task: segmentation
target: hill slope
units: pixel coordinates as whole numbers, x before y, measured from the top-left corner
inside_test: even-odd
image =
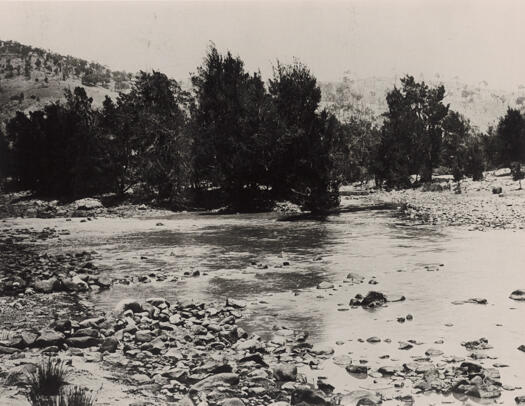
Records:
[[[65,56],[41,49],[28,46],[12,41],[0,41],[0,122],[10,117],[17,111],[29,111],[38,109],[49,103],[63,98],[65,88],[73,89],[77,86],[83,86],[89,96],[93,98],[95,105],[101,105],[105,96],[116,97],[118,92],[129,88],[132,75],[125,72],[115,72],[100,64],[69,56]]]
[[[480,131],[485,131],[489,125],[493,125],[504,114],[509,106],[522,109],[525,107],[525,87],[520,87],[513,92],[491,89],[486,82],[482,82],[475,86],[466,84],[458,80],[449,81],[433,80],[426,80],[428,84],[433,86],[443,84],[446,90],[445,102],[450,104],[451,108],[459,112],[469,119]],[[360,79],[352,79],[347,77],[341,82],[326,82],[321,84],[323,105],[330,107],[337,103],[344,103],[352,106],[350,111],[366,112],[370,115],[378,116],[387,110],[387,106],[385,97],[388,91],[392,89],[394,85],[400,85],[400,81],[393,77],[381,78],[375,77]]]

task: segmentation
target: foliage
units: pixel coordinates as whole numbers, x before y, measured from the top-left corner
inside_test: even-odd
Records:
[[[121,93],[115,104],[107,97],[100,115],[101,128],[109,139],[108,148],[112,174],[115,180],[116,192],[123,193],[132,186],[140,184],[146,194],[160,200],[168,200],[173,203],[185,187],[190,173],[189,167],[191,140],[187,137],[186,130],[188,118],[185,109],[188,95],[182,91],[176,81],[168,79],[166,75],[155,71],[151,73],[139,72],[129,93]]]
[[[59,196],[77,196],[88,195],[103,190],[106,183],[105,173],[107,164],[104,153],[104,144],[97,133],[96,116],[92,108],[92,99],[88,98],[83,88],[77,88],[72,92],[65,90],[66,104],[54,103],[48,105],[42,110],[31,112],[28,116],[20,111],[7,125],[7,140],[11,144],[12,162],[12,176],[19,187]]]
[[[337,125],[335,118],[325,112],[317,113],[320,100],[320,90],[315,79],[306,67],[298,62],[288,65],[277,64],[267,92],[259,73],[246,73],[243,61],[229,52],[222,56],[212,44],[202,65],[192,79],[196,103],[192,106],[192,118],[194,182],[197,187],[218,187],[223,191],[230,206],[238,210],[258,208],[268,203],[268,199],[287,199],[300,204],[307,210],[320,211],[337,204],[338,183],[335,175],[334,154],[336,145]]]
[[[521,180],[525,179],[525,174],[521,169],[521,163],[519,162],[512,162],[510,165],[511,173],[514,181],[519,181],[519,188],[521,191],[522,187]]]
[[[498,140],[497,146],[499,149],[499,163],[508,166],[512,162],[525,160],[525,119],[518,109],[508,108],[505,116],[500,119],[496,131],[496,136]]]
[[[228,53],[222,56],[212,44],[202,65],[192,77],[192,82],[194,89],[195,103],[192,109],[194,170],[194,182],[199,187],[215,186],[221,188],[227,196],[227,200],[233,208],[243,210],[257,205],[261,197],[260,186],[267,183],[268,171],[268,149],[270,145],[267,129],[268,121],[269,99],[259,73],[250,74],[245,71],[243,60]]]
[[[341,178],[337,172],[337,167],[335,158],[341,145],[337,121],[334,116],[324,111],[317,113],[321,96],[320,89],[315,78],[306,66],[297,61],[289,65],[282,65],[278,63],[274,70],[274,75],[268,84],[274,110],[272,116],[276,117],[278,134],[275,139],[270,166],[271,181],[274,192],[311,211],[324,211],[339,204],[338,188]]]
[[[387,95],[388,113],[386,111],[376,158],[378,162],[375,168],[376,178],[379,184],[386,180],[387,186],[405,186],[410,185],[409,176],[413,174],[420,175],[423,182],[431,181],[432,169],[439,165],[443,131],[443,121],[448,113],[449,107],[443,104],[445,90],[443,86],[432,88],[428,86],[423,82],[417,83],[412,76],[408,75],[401,79],[401,88],[394,87]]]
[[[449,111],[443,122],[443,135],[441,157],[441,163],[451,169],[455,181],[460,181],[463,177],[465,173],[465,166],[467,162],[468,146],[467,146],[471,132],[470,123],[458,113],[454,111]]]

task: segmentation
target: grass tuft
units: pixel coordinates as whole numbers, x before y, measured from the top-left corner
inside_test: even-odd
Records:
[[[38,366],[36,371],[29,376],[29,385],[30,389],[29,398],[32,403],[34,398],[44,396],[57,396],[60,392],[60,390],[66,383],[65,379],[67,374],[64,363],[62,361],[53,359],[49,357]]]
[[[66,378],[67,372],[64,364],[62,361],[49,357],[47,360],[42,362],[38,367],[35,373],[29,376],[29,385],[30,389],[28,398],[32,406],[94,406],[95,402],[95,396],[87,389],[76,386],[66,389],[63,388],[66,383]]]
[[[92,393],[84,388],[76,386],[68,390],[60,393],[59,397],[59,401],[57,402],[57,406],[94,406],[95,402],[95,398]]]

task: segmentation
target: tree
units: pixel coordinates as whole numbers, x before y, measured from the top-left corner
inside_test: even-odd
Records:
[[[471,176],[474,181],[478,181],[483,179],[483,172],[485,168],[485,162],[484,157],[482,139],[478,136],[472,136],[468,138],[466,149],[467,147],[466,156],[465,173],[467,176]]]
[[[269,84],[269,92],[272,98],[273,114],[277,120],[277,132],[274,139],[271,161],[271,177],[272,187],[277,196],[287,198],[300,204],[306,209],[316,212],[322,212],[339,204],[338,188],[342,177],[337,173],[336,156],[341,147],[339,125],[335,117],[325,111],[317,112],[321,98],[321,92],[316,80],[307,67],[296,61],[288,66],[278,63],[274,70],[274,75]]]
[[[443,131],[443,121],[448,114],[449,106],[443,104],[445,90],[443,86],[432,88],[428,86],[423,82],[417,83],[412,76],[408,75],[401,79],[401,88],[394,87],[387,95],[388,110],[385,114],[385,119],[381,133],[381,139],[377,154],[376,174],[379,182],[386,181],[388,186],[406,186],[410,185],[409,176],[413,174],[420,175],[422,181],[432,181],[432,170],[439,164]]]
[[[505,116],[501,118],[497,126],[496,135],[499,141],[500,155],[499,153],[500,163],[509,166],[511,162],[519,162],[525,160],[525,120],[520,111],[516,109],[508,108]]]
[[[7,137],[12,146],[13,176],[20,187],[55,196],[77,197],[87,195],[105,190],[106,181],[105,168],[107,161],[103,155],[104,145],[98,138],[97,127],[92,106],[92,99],[88,98],[83,88],[76,87],[73,92],[65,90],[66,103],[62,104],[58,102],[47,105],[44,109],[31,112],[28,116],[19,112],[7,123]]]
[[[521,163],[519,162],[512,162],[510,166],[511,170],[511,173],[514,181],[519,181],[519,188],[521,191],[522,187],[521,180],[524,179],[525,175],[521,169]]]
[[[443,136],[441,156],[441,160],[442,164],[451,169],[455,181],[460,181],[463,177],[465,173],[465,168],[467,164],[468,142],[471,135],[471,129],[469,121],[464,118],[460,113],[450,110],[443,122]]]
[[[110,100],[106,98],[101,115],[102,126],[110,141],[110,151],[117,191],[122,193],[134,185],[140,185],[143,191],[160,201],[166,200],[175,205],[186,187],[190,171],[190,153],[191,143],[186,133],[188,95],[182,91],[178,83],[159,72],[139,72],[129,93],[120,93],[116,105]]]
[[[243,61],[229,52],[224,55],[220,54],[214,45],[211,45],[203,63],[192,77],[195,99],[195,104],[192,109],[192,116],[194,143],[193,148],[195,172],[194,183],[199,187],[218,186],[225,194],[228,202],[235,210],[246,210],[255,208],[264,203],[262,187],[267,184],[268,170],[268,156],[270,144],[267,131],[269,106],[270,101],[259,73],[251,74],[245,71]]]
[[[31,77],[31,69],[32,71],[31,58],[29,57],[27,57],[24,62],[24,74],[27,79],[30,79]]]

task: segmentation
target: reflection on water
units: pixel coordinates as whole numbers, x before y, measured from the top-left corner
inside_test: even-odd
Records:
[[[488,354],[511,366],[501,370],[503,383],[522,386],[525,381],[525,363],[517,347],[525,342],[525,303],[512,302],[508,297],[512,290],[525,287],[525,273],[522,268],[525,262],[524,233],[507,231],[471,232],[457,228],[440,229],[436,226],[414,226],[401,221],[386,211],[361,211],[331,216],[322,221],[310,220],[283,222],[268,214],[220,216],[178,215],[161,219],[163,226],[156,226],[158,219],[140,221],[112,219],[70,224],[72,235],[64,243],[66,247],[95,247],[102,255],[101,265],[109,265],[116,276],[143,275],[160,273],[176,276],[179,280],[122,286],[92,296],[99,306],[109,309],[123,297],[161,296],[183,302],[224,300],[228,297],[244,299],[249,303],[243,323],[247,330],[265,336],[272,336],[274,325],[284,325],[309,333],[311,341],[332,344],[337,355],[348,354],[355,360],[367,358],[369,366],[376,367],[384,363],[380,356],[390,354],[390,364],[402,363],[414,356],[422,356],[428,348],[437,347],[449,355],[467,356],[462,341],[486,337],[494,348]],[[403,294],[408,300],[372,312],[348,308],[348,301],[358,293],[365,294],[370,290],[378,290],[387,294]],[[321,372],[331,378],[339,390],[356,389],[356,380],[328,361]],[[343,282],[350,271],[366,277],[364,285],[353,285]],[[473,297],[487,298],[488,305],[465,304],[460,306],[451,303]],[[415,339],[422,344],[409,351],[399,351],[397,342]],[[335,290],[320,290],[315,287],[322,281],[334,282]],[[195,278],[181,276],[187,270],[199,270],[202,276]],[[504,392],[503,403],[513,404],[514,392]],[[408,314],[415,316],[413,321],[400,324],[395,320]],[[380,336],[382,343],[370,344],[365,341],[370,336]],[[497,361],[481,360],[488,366]],[[442,402],[430,396],[428,402]],[[377,285],[367,284],[371,280],[377,281]],[[447,401],[460,402],[450,396]]]

